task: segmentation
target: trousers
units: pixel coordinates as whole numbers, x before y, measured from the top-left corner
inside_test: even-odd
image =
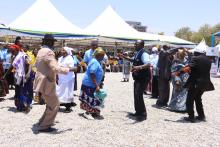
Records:
[[[142,80],[144,81],[135,80],[134,83],[134,105],[136,113],[137,114],[141,115],[145,115],[146,117],[146,109],[143,97],[144,92],[145,88],[149,81],[150,80]]]
[[[194,101],[196,105],[196,111],[197,109],[198,116],[203,118],[205,117],[202,101],[202,96],[204,92],[205,91],[198,89],[200,88],[190,88],[188,91],[188,93],[186,103],[187,112],[190,118],[194,118]]]
[[[46,108],[42,116],[39,121],[39,130],[47,129],[48,128],[52,126],[54,122],[56,116],[59,109],[59,105],[60,105],[58,98],[55,93],[48,95],[42,94],[45,99],[46,103]]]

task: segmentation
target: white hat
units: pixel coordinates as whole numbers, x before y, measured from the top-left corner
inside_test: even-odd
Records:
[[[158,48],[157,47],[153,47],[152,50],[153,52],[157,52],[158,50]]]

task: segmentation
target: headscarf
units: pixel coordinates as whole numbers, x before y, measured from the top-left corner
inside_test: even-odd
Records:
[[[152,52],[158,52],[158,48],[157,47],[153,47],[152,50]]]
[[[94,57],[98,55],[105,55],[105,51],[100,47],[99,47],[96,49],[95,50],[93,54]]]
[[[72,51],[73,49],[69,47],[63,47],[63,48],[67,53],[67,54],[72,56]]]
[[[15,44],[12,45],[10,45],[9,48],[15,50],[16,51],[20,51],[21,48],[19,48],[21,47]]]

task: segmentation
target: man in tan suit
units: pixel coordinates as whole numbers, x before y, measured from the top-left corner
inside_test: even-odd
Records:
[[[55,58],[55,55],[53,51],[54,42],[56,41],[53,36],[54,35],[48,34],[46,34],[43,39],[42,43],[42,47],[39,51],[37,55],[36,62],[36,66],[37,70],[34,83],[34,91],[36,92],[40,92],[45,99],[46,103],[46,109],[38,124],[38,131],[41,132],[51,132],[56,130],[57,129],[51,127],[53,124],[56,116],[59,109],[59,102],[58,98],[56,94],[56,75],[57,73],[61,73],[65,74],[69,72],[70,71],[76,71],[76,68],[68,68],[60,67],[57,62]]]

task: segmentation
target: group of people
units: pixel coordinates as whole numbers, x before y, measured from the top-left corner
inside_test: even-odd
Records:
[[[15,43],[1,50],[0,55],[1,62],[0,67],[0,73],[1,80],[0,91],[3,97],[8,92],[9,84],[12,89],[15,85],[15,104],[18,111],[30,112],[32,102],[34,95],[39,98],[43,99],[46,104],[46,110],[37,124],[39,132],[50,132],[56,130],[51,127],[54,123],[55,118],[60,106],[66,106],[65,112],[71,112],[71,107],[77,105],[74,102],[74,92],[77,88],[77,73],[82,66],[86,69],[82,82],[79,98],[80,102],[80,108],[86,112],[81,115],[88,119],[101,119],[105,118],[101,114],[101,109],[103,106],[106,93],[103,89],[105,75],[106,65],[108,65],[108,58],[104,50],[98,46],[98,41],[91,41],[91,48],[85,52],[83,59],[79,59],[74,53],[73,49],[69,47],[63,47],[60,52],[57,58],[53,50],[56,39],[50,34],[46,34],[43,39],[40,50],[36,49],[30,52],[27,46],[22,45],[21,37],[16,38]],[[128,113],[138,121],[143,121],[147,119],[147,113],[143,97],[144,93],[151,91],[152,97],[158,99],[156,103],[157,108],[163,108],[167,107],[171,110],[176,111],[187,111],[190,116],[184,119],[193,123],[197,119],[204,121],[205,117],[201,97],[204,92],[214,90],[214,87],[210,80],[210,75],[211,61],[205,56],[204,51],[196,50],[193,57],[186,50],[178,48],[170,49],[165,44],[160,51],[154,46],[150,52],[146,52],[144,48],[144,41],[138,39],[135,43],[135,52],[133,58],[126,53],[122,54],[118,54],[118,57],[123,59],[123,78],[125,82],[129,81],[130,71],[134,80],[134,103],[135,113]],[[173,83],[173,89],[171,99],[168,105],[170,94],[170,81]],[[195,118],[193,108],[194,100],[196,104],[198,116]]]
[[[215,90],[210,78],[211,61],[205,54],[205,50],[201,49],[194,50],[194,55],[185,49],[181,48],[175,48],[171,49],[165,44],[160,51],[154,46],[150,52],[144,52],[144,41],[136,41],[135,46],[136,51],[133,58],[129,58],[122,54],[119,56],[133,63],[132,69],[131,70],[134,81],[134,101],[135,113],[130,113],[129,115],[136,118],[137,121],[141,121],[146,120],[147,114],[143,98],[143,94],[149,92],[152,94],[152,98],[157,98],[156,108],[166,108],[172,111],[187,112],[189,116],[183,119],[189,121],[193,123],[197,120],[204,121],[206,120],[205,114],[203,109],[202,98],[203,92]],[[171,99],[169,102],[170,94],[170,81],[173,86]],[[194,102],[195,102],[198,115],[195,118],[194,111]]]

